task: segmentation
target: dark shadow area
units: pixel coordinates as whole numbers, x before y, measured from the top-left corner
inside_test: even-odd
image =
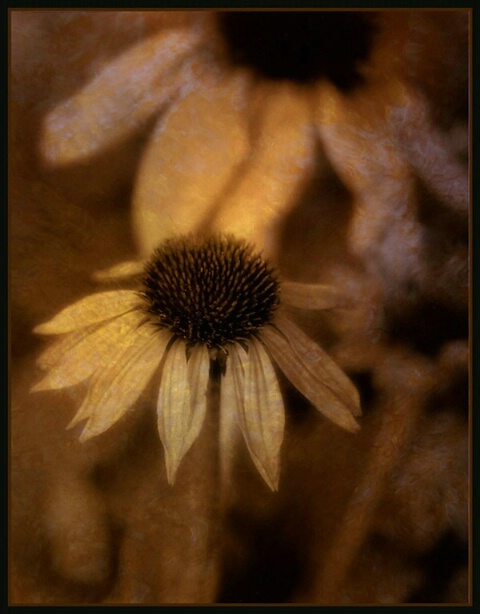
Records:
[[[439,414],[446,411],[456,413],[463,416],[467,421],[469,412],[469,375],[467,370],[451,370],[445,378],[434,391],[426,404],[426,411],[437,414]]]
[[[377,394],[373,384],[372,371],[367,371],[348,372],[347,374],[354,384],[360,395],[360,406],[364,415],[368,413],[374,409],[374,403],[376,394]]]
[[[467,211],[463,212],[456,211],[449,208],[429,191],[428,187],[424,182],[417,178],[416,181],[416,189],[417,197],[416,201],[418,209],[418,220],[428,231],[432,238],[432,242],[435,238],[435,246],[444,245],[451,248],[457,245],[468,246],[469,238],[469,230],[468,226],[469,220]]]
[[[375,19],[373,13],[367,12],[312,11],[300,12],[233,12],[220,13],[219,19],[221,30],[224,36],[232,62],[253,68],[262,76],[272,79],[288,79],[302,83],[308,83],[325,77],[343,91],[349,91],[363,82],[360,70],[360,64],[368,59],[375,30]]]
[[[433,301],[421,301],[416,307],[408,310],[393,307],[387,311],[386,320],[386,331],[391,342],[410,346],[420,353],[433,356],[438,352],[444,343],[468,337],[468,314],[463,310],[458,310],[445,306]]]
[[[447,532],[439,541],[437,545],[421,560],[427,570],[427,574],[424,584],[409,597],[407,603],[441,603],[447,601],[446,591],[450,582],[458,570],[468,564],[468,549],[467,545],[460,541],[456,535],[452,532]]]
[[[241,513],[232,511],[227,520],[227,526],[242,545],[243,556],[237,556],[232,548],[228,551],[223,562],[218,603],[289,603],[298,583],[303,576],[308,565],[308,548],[306,543],[300,544],[298,539],[291,539],[285,529],[286,523],[283,514],[279,513],[263,522]]]

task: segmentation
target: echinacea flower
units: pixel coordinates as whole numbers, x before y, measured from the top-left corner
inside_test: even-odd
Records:
[[[359,428],[354,416],[360,415],[359,396],[351,381],[333,361],[287,317],[281,303],[316,309],[332,308],[338,300],[334,289],[328,286],[280,282],[274,271],[251,245],[230,235],[213,235],[201,240],[190,235],[170,239],[160,245],[143,267],[142,286],[137,290],[111,290],[90,295],[67,307],[49,321],[36,327],[35,332],[59,337],[39,358],[39,366],[49,372],[35,387],[34,391],[62,389],[89,380],[85,399],[68,427],[87,421],[80,436],[81,441],[98,436],[120,420],[134,404],[157,372],[161,373],[157,402],[158,432],[164,447],[168,482],[173,484],[181,461],[199,434],[206,415],[210,362],[216,359],[222,368],[220,395],[220,422],[231,426],[237,423],[257,470],[272,490],[278,489],[281,447],[284,434],[285,408],[273,363],[277,365],[294,386],[325,416],[344,429],[353,432]],[[225,454],[229,434],[220,427],[220,455]]]
[[[318,102],[326,80],[345,92],[361,81],[359,66],[368,57],[372,27],[368,14],[359,12],[239,12],[187,11],[185,20],[171,20],[167,11],[161,31],[135,44],[105,63],[71,96],[55,105],[46,115],[39,145],[45,162],[56,167],[83,164],[151,125],[147,142],[139,162],[132,196],[134,232],[142,254],[149,254],[158,242],[171,236],[205,229],[232,232],[268,249],[270,231],[289,207],[293,206],[316,168],[318,140],[317,129],[324,101]]]

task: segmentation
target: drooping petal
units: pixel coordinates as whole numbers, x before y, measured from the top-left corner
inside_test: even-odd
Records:
[[[56,338],[54,342],[49,344],[47,348],[42,353],[38,358],[36,362],[37,366],[44,370],[50,369],[62,360],[69,351],[75,347],[89,335],[98,328],[103,326],[106,324],[100,323],[76,330]]]
[[[112,60],[79,92],[57,106],[47,115],[43,129],[43,137],[40,144],[43,155],[48,162],[58,165],[73,163],[89,157],[124,138],[141,126],[166,102],[178,91],[185,78],[182,62],[187,55],[193,54],[203,34],[194,28],[162,31],[130,48],[118,57]]]
[[[288,379],[315,407],[329,419],[343,428],[352,432],[358,430],[359,426],[352,415],[361,415],[359,396],[357,391],[350,380],[328,355],[296,326],[286,318],[279,314],[277,320],[278,331],[274,326],[266,326],[262,331],[261,337],[272,354],[275,361]]]
[[[254,100],[250,107],[252,137],[253,141],[247,164],[238,179],[230,188],[217,212],[212,224],[213,230],[229,232],[248,239],[260,247],[269,249],[268,238],[270,229],[294,205],[308,178],[313,167],[315,141],[310,125],[310,115],[308,105],[302,91],[289,83],[263,84],[257,93],[258,100]]]
[[[88,404],[83,403],[79,409],[71,420],[66,427],[66,429],[71,429],[81,422],[90,418],[92,410],[92,406]]]
[[[190,410],[190,425],[184,439],[182,454],[182,458],[189,449],[197,437],[203,424],[206,412],[207,404],[207,392],[209,380],[210,366],[210,359],[208,350],[205,345],[200,344],[192,348],[188,363],[187,374],[191,397]]]
[[[128,343],[133,331],[138,327],[143,318],[143,314],[138,311],[131,311],[102,325],[74,332],[47,349],[38,362],[41,367],[50,369],[46,376],[32,388],[32,391],[59,389],[78,384],[100,369],[104,368]]]
[[[244,370],[244,379],[243,402],[237,405],[238,412],[238,421],[251,456],[259,472],[265,481],[272,490],[277,490],[280,470],[280,450],[283,439],[285,419],[285,409],[277,378],[269,357],[260,342],[253,338],[249,341],[249,353],[239,346],[233,356],[233,363],[238,359],[242,366],[235,366],[237,384],[242,384],[238,375],[240,368]]]
[[[198,87],[173,106],[171,111],[152,136],[138,171],[136,187],[133,197],[133,222],[140,249],[147,255],[164,239],[174,235],[193,232],[208,222],[211,212],[222,201],[224,189],[247,154],[248,148],[245,114],[249,81],[243,72],[239,72],[204,87]]]
[[[287,281],[283,281],[281,287],[282,302],[294,307],[310,310],[322,310],[345,306],[348,304],[348,299],[339,289],[329,285],[317,284],[310,284]]]
[[[226,364],[226,370],[221,382],[220,397],[220,431],[219,440],[220,468],[222,479],[224,485],[228,484],[236,451],[237,441],[237,436],[240,432],[238,428],[237,417],[243,411],[242,407],[244,390],[244,381],[245,377],[242,363],[240,359],[237,355],[238,350],[236,345],[232,345],[229,349],[229,355]]]
[[[80,437],[81,442],[100,434],[105,431],[122,417],[134,404],[150,380],[154,372],[158,367],[171,337],[167,332],[145,326],[138,329],[129,331],[125,336],[124,347],[119,347],[116,354],[112,355],[110,364],[98,372],[93,381],[85,399],[77,414],[77,421],[88,416],[88,421]]]
[[[173,343],[166,357],[157,404],[158,428],[159,434],[165,450],[165,458],[168,483],[174,484],[178,468],[182,459],[198,435],[203,424],[206,410],[206,396],[209,374],[209,354],[205,346],[199,345],[193,348],[190,359],[187,364],[185,341],[179,339]]]
[[[101,282],[116,281],[122,280],[141,275],[144,271],[144,262],[139,260],[135,260],[133,261],[128,261],[122,262],[106,269],[99,270],[94,272],[93,277],[96,280]]]
[[[139,302],[137,294],[130,290],[116,290],[89,295],[62,310],[50,320],[35,327],[33,332],[41,334],[62,334],[106,320],[113,317],[127,312],[135,307]]]

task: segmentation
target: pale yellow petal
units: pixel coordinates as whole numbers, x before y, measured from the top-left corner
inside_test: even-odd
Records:
[[[244,74],[240,72],[205,87],[198,87],[173,106],[170,113],[152,136],[138,171],[136,187],[133,197],[133,223],[139,247],[146,256],[163,240],[177,234],[193,232],[203,227],[209,220],[216,206],[221,204],[226,186],[247,154],[248,142],[244,108],[247,102],[248,81]]]
[[[245,238],[256,244],[262,249],[270,249],[269,236],[276,223],[294,206],[313,170],[315,141],[310,125],[310,114],[306,99],[301,90],[289,83],[273,83],[268,86],[264,85],[258,94],[261,98],[251,110],[253,124],[255,120],[252,148],[242,173],[226,195],[212,223],[212,229],[220,231],[226,231]]]
[[[210,358],[208,349],[205,345],[200,344],[192,348],[188,364],[187,374],[190,391],[190,414],[188,424],[188,429],[185,434],[181,454],[182,459],[198,436],[204,421],[207,407],[207,393],[209,381],[210,367]]]
[[[116,290],[89,295],[62,310],[49,321],[39,325],[34,328],[34,333],[45,334],[60,334],[67,333],[74,330],[107,320],[115,316],[126,313],[140,303],[137,293],[130,290]]]
[[[47,348],[42,353],[37,360],[36,363],[42,370],[48,370],[54,366],[72,349],[76,346],[96,329],[105,325],[104,323],[92,325],[89,327],[79,329],[58,337],[56,337],[54,341],[49,343]]]
[[[280,332],[274,327],[268,326],[262,330],[261,338],[272,354],[273,358],[290,382],[323,414],[334,423],[352,432],[358,430],[359,426],[353,416],[361,414],[359,397],[358,392],[349,379],[324,351],[303,333],[300,329],[287,319],[279,317],[277,321]]]
[[[120,352],[125,349],[125,344],[143,319],[143,313],[136,311],[131,311],[102,325],[73,333],[46,350],[39,360],[39,366],[51,368],[47,374],[31,391],[37,391],[63,388],[77,384],[88,378],[96,371],[106,366]]]
[[[66,427],[66,429],[71,429],[81,422],[90,418],[92,410],[92,406],[88,404],[83,403],[79,409],[71,420]]]
[[[80,437],[80,441],[84,441],[105,431],[122,417],[135,403],[149,382],[160,363],[166,348],[171,338],[169,333],[154,328],[147,325],[126,334],[123,348],[119,348],[116,354],[112,355],[110,364],[98,372],[93,381],[85,399],[78,412],[78,419],[88,417],[88,421]]]
[[[238,346],[237,354],[244,370],[244,379],[243,402],[239,406],[238,421],[251,456],[259,472],[269,487],[273,490],[277,490],[280,470],[280,450],[283,439],[285,419],[285,409],[276,374],[271,363],[270,358],[260,342],[254,338],[249,341],[249,349],[248,353]]]
[[[201,345],[193,347],[190,359],[187,364],[186,353],[186,342],[180,339],[173,343],[166,357],[158,399],[157,410],[159,435],[164,446],[168,483],[174,484],[178,468],[182,459],[198,435],[203,424],[206,408],[206,396],[209,373],[209,356],[207,348]]]
[[[282,302],[294,307],[309,310],[322,310],[331,309],[337,307],[346,307],[349,303],[349,299],[338,289],[329,285],[300,283],[298,282],[284,281],[281,285],[281,294]]]
[[[227,361],[225,374],[222,378],[221,382],[220,399],[220,431],[219,440],[220,468],[223,485],[227,485],[230,479],[238,441],[239,430],[237,420],[237,416],[241,413],[242,409],[244,390],[244,374],[242,362],[237,355],[237,345],[232,345],[228,347],[229,353]]]
[[[62,102],[46,116],[40,145],[44,158],[57,166],[81,161],[116,143],[144,125],[153,114],[176,94],[186,78],[184,60],[189,54],[193,55],[202,35],[194,28],[185,29],[165,30],[140,42],[106,64],[88,84],[70,98]]]

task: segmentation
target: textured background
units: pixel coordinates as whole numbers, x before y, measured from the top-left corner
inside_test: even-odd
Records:
[[[40,375],[33,363],[42,346],[30,329],[70,302],[99,288],[91,273],[136,255],[139,245],[132,223],[132,196],[140,161],[153,127],[149,122],[110,147],[61,167],[45,163],[40,154],[41,126],[48,111],[73,94],[122,51],[155,32],[196,21],[198,14],[187,12],[14,11],[11,15],[10,212],[12,361],[10,570],[11,602],[24,604],[226,602],[300,602],[312,604],[467,602],[468,594],[469,475],[468,470],[468,85],[469,33],[467,12],[386,11],[376,15],[376,35],[371,39],[363,21],[354,24],[353,32],[369,41],[363,84],[344,88],[348,61],[339,51],[346,45],[340,26],[328,42],[319,35],[307,61],[324,56],[326,87],[339,86],[334,112],[341,129],[320,135],[309,180],[281,220],[274,239],[279,270],[292,279],[333,283],[347,289],[355,301],[352,309],[326,315],[293,313],[300,325],[336,358],[359,387],[364,412],[361,433],[352,437],[324,420],[282,379],[288,410],[279,493],[268,493],[246,455],[237,461],[227,511],[219,518],[209,510],[208,428],[186,457],[177,487],[168,487],[150,400],[101,437],[79,445],[75,431],[64,431],[78,404],[78,392],[28,394]],[[393,85],[400,83],[413,93],[406,113]],[[216,557],[206,556],[205,542],[212,535],[218,550]],[[240,33],[244,27],[233,17],[229,29]],[[340,53],[341,63],[327,60]]]

